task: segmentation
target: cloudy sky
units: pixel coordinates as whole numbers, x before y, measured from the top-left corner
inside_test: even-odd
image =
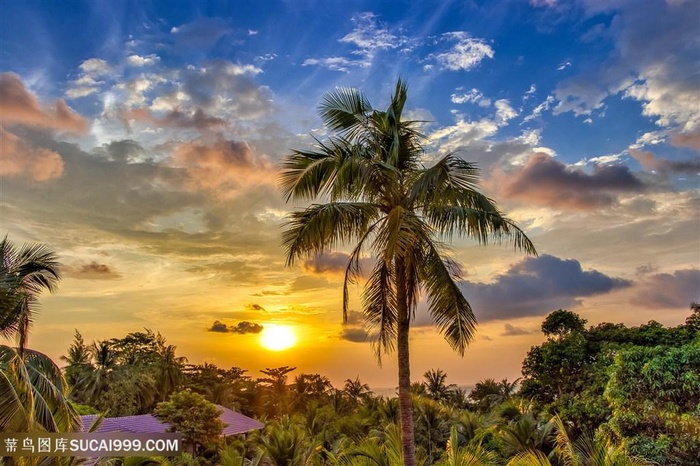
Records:
[[[376,364],[358,312],[341,325],[341,273],[349,251],[341,249],[287,268],[280,239],[287,213],[304,205],[285,204],[277,185],[278,165],[291,148],[305,148],[326,134],[315,110],[323,94],[339,86],[360,87],[377,108],[384,108],[399,75],[409,82],[408,116],[423,121],[427,163],[452,150],[482,168],[483,190],[529,233],[541,255],[528,258],[507,248],[477,246],[465,240],[454,241],[451,254],[464,265],[462,288],[480,319],[477,337],[463,359],[452,353],[419,307],[412,338],[414,379],[430,368],[446,370],[450,383],[471,384],[486,377],[515,379],[528,349],[543,340],[538,328],[545,314],[563,307],[577,312],[592,324],[608,321],[637,325],[654,319],[670,326],[683,323],[691,300],[700,300],[700,40],[699,3],[695,0],[452,2],[341,2],[298,0],[275,2],[59,2],[4,0],[0,17],[0,223],[2,232],[16,242],[46,242],[59,253],[65,274],[57,294],[45,297],[29,345],[57,358],[66,351],[75,328],[90,342],[148,328],[159,331],[193,362],[257,369],[289,365],[330,376],[335,385],[358,375],[375,387],[395,386],[395,366],[388,357],[381,368]],[[274,352],[261,346],[259,331],[276,325],[292,326],[299,341],[291,350]]]

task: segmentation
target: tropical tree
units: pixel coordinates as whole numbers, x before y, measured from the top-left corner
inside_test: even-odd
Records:
[[[554,439],[555,447],[552,455],[558,458],[559,462],[553,464],[561,464],[573,466],[649,466],[655,464],[645,459],[629,455],[622,444],[615,444],[598,436],[592,437],[588,432],[573,442],[567,432],[561,419],[556,415],[550,422],[554,427],[556,433]],[[525,449],[510,459],[506,466],[553,466],[550,458],[541,451],[532,449]]]
[[[339,88],[325,96],[320,107],[321,118],[331,134],[326,141],[317,140],[314,150],[293,150],[284,163],[281,184],[287,201],[327,200],[293,213],[283,239],[287,252],[287,264],[292,265],[298,259],[320,254],[342,243],[355,242],[346,270],[342,312],[347,320],[350,286],[361,276],[360,263],[364,251],[370,250],[377,259],[363,291],[363,312],[368,323],[378,329],[375,347],[377,357],[397,349],[402,448],[406,466],[416,466],[410,386],[409,329],[420,299],[425,295],[430,316],[453,349],[463,355],[475,332],[476,319],[470,305],[458,286],[459,265],[447,257],[441,240],[449,239],[455,234],[474,238],[481,244],[508,239],[515,248],[534,254],[535,247],[523,232],[497,209],[495,202],[478,191],[479,172],[475,166],[452,153],[442,156],[430,168],[422,165],[425,154],[416,122],[401,119],[407,98],[407,85],[399,79],[386,111],[374,110],[366,97],[356,89]]]
[[[0,335],[7,337],[16,337],[18,349],[21,354],[26,345],[29,330],[37,304],[38,295],[45,291],[54,292],[60,279],[59,263],[55,252],[45,245],[41,244],[26,244],[19,248],[5,237],[0,244]]]
[[[192,448],[195,453],[198,447],[211,448],[219,445],[222,431],[225,426],[220,419],[222,411],[214,404],[209,402],[201,395],[188,390],[172,393],[168,401],[159,403],[154,410],[154,415],[159,419],[170,424],[168,431],[181,433],[185,444]]]
[[[447,442],[446,450],[443,463],[446,466],[491,466],[499,464],[498,458],[496,454],[487,450],[479,443],[471,443],[465,446],[460,446],[459,437],[459,432],[457,426],[452,426],[450,430],[450,437]]]
[[[156,381],[158,388],[158,392],[161,396],[161,401],[164,401],[183,381],[183,374],[182,370],[184,365],[187,361],[187,357],[176,356],[176,346],[172,345],[162,345],[158,354]]]
[[[26,348],[21,354],[17,348],[0,345],[0,432],[33,432],[37,431],[60,432],[70,432],[79,426],[79,415],[67,399],[68,386],[60,370],[50,358],[39,352]]]
[[[80,332],[76,328],[74,336],[74,340],[68,349],[68,355],[59,358],[67,364],[64,369],[65,376],[68,383],[72,390],[74,395],[77,388],[82,385],[86,378],[92,371],[90,348],[86,345]]]
[[[368,384],[361,382],[361,381],[358,375],[354,380],[350,379],[346,379],[344,385],[343,392],[351,399],[356,403],[363,399],[372,394],[372,392]]]
[[[450,397],[451,391],[458,387],[453,384],[446,384],[447,374],[440,369],[435,370],[431,369],[424,373],[424,384],[428,397],[436,401],[442,401],[446,400]]]
[[[0,432],[28,432],[40,430],[53,432],[70,431],[79,425],[78,413],[67,400],[67,384],[60,370],[47,355],[25,348],[32,318],[37,306],[38,295],[45,290],[55,291],[60,278],[59,265],[56,254],[48,246],[40,244],[30,244],[17,248],[6,236],[0,243],[0,334],[4,337],[16,337],[17,348],[0,345]]]

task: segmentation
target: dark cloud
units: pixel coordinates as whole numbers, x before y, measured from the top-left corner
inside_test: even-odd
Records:
[[[246,321],[242,321],[235,325],[228,325],[220,321],[216,320],[207,331],[212,332],[223,333],[246,334],[258,334],[263,331],[263,326],[259,324]]]
[[[121,274],[112,269],[109,265],[100,263],[96,261],[92,261],[88,263],[80,263],[67,266],[64,266],[64,270],[68,276],[76,279],[107,280],[121,278]]]
[[[350,259],[350,255],[342,252],[328,252],[313,257],[306,260],[302,263],[302,268],[308,272],[318,274],[330,273],[337,274],[344,274]],[[370,258],[360,258],[360,267],[362,271],[370,270],[373,266],[374,261]]]
[[[186,95],[194,106],[201,109],[210,114],[219,115],[223,112],[239,119],[251,119],[258,118],[272,111],[272,101],[269,89],[258,85],[251,77],[262,71],[251,65],[241,65],[222,60],[206,62],[201,68],[187,69],[182,72],[182,84],[175,93]]]
[[[365,318],[363,313],[358,311],[354,311],[350,310],[347,315],[347,320],[343,323],[340,335],[340,339],[357,343],[372,342],[373,337],[367,330],[365,326]]]
[[[367,331],[362,328],[354,327],[347,327],[342,330],[340,337],[341,339],[357,343],[362,343],[371,341],[371,338]]]
[[[563,260],[549,255],[543,255],[539,257],[525,259],[497,277],[493,283],[475,283],[463,280],[460,285],[465,297],[469,300],[479,320],[483,321],[528,316],[544,315],[555,309],[569,307],[576,304],[579,298],[607,293],[613,290],[630,286],[630,281],[618,278],[610,277],[596,270],[584,271],[579,261],[572,259]]]
[[[246,305],[247,309],[255,311],[261,311],[266,312],[265,308],[262,306],[258,304],[254,303]]]
[[[686,269],[676,271],[671,274],[663,273],[645,276],[639,283],[639,290],[630,301],[633,305],[648,308],[688,308],[690,301],[700,302],[700,269]]]
[[[664,173],[674,173],[697,174],[700,170],[700,158],[688,160],[671,160],[657,157],[655,154],[649,151],[642,151],[634,149],[630,149],[629,151],[633,158],[639,161],[644,169],[650,171],[656,171]]]
[[[502,335],[500,336],[515,336],[526,335],[531,334],[531,332],[527,330],[520,327],[513,326],[513,325],[508,323],[504,325],[504,332],[500,334]]]
[[[586,210],[613,205],[617,202],[617,195],[624,193],[638,193],[645,189],[644,184],[630,172],[626,166],[596,165],[592,173],[587,173],[580,169],[573,169],[545,154],[535,153],[524,166],[514,173],[496,175],[505,196],[521,201],[560,208]]]
[[[195,129],[199,131],[219,131],[227,128],[227,121],[221,118],[215,117],[206,113],[201,109],[197,109],[192,112],[186,112],[179,110],[171,110],[161,117],[154,116],[147,108],[131,109],[121,116],[127,124],[131,120],[146,122],[158,127],[163,127],[189,129]]]

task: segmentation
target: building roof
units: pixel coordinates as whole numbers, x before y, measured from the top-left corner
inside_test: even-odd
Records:
[[[108,418],[104,418],[102,422],[95,432],[100,433],[122,432],[125,433],[164,433],[168,430],[169,424],[162,422],[150,414]],[[265,426],[263,423],[227,408],[217,405],[222,412],[220,418],[225,426],[222,433],[224,436],[235,435],[261,429]],[[81,415],[82,426],[81,431],[87,432],[97,415]]]

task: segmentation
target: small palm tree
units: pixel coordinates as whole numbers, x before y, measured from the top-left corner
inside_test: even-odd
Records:
[[[352,400],[356,403],[360,401],[368,396],[372,393],[370,388],[368,384],[361,382],[358,375],[355,380],[347,379],[345,381],[343,392]]]
[[[534,246],[524,233],[497,209],[495,202],[478,191],[479,173],[475,166],[451,153],[441,158],[430,167],[423,166],[424,152],[421,136],[415,122],[402,120],[408,87],[399,79],[387,110],[374,110],[365,96],[355,89],[339,89],[326,95],[320,107],[320,114],[327,128],[334,133],[325,142],[318,140],[314,150],[295,150],[285,160],[281,183],[287,200],[304,201],[321,199],[325,202],[293,213],[283,240],[287,250],[287,264],[292,265],[296,260],[319,254],[343,243],[355,242],[346,271],[343,298],[344,319],[348,319],[349,285],[361,277],[360,261],[365,251],[371,251],[377,260],[364,288],[363,309],[367,322],[378,330],[375,348],[377,357],[397,349],[403,454],[407,466],[416,466],[410,385],[409,331],[419,300],[425,295],[430,316],[453,349],[462,354],[474,336],[476,321],[472,308],[458,286],[460,270],[457,264],[446,256],[441,240],[450,239],[454,233],[473,238],[481,244],[508,239],[515,248],[534,254]]]
[[[499,460],[498,455],[485,449],[480,443],[470,443],[465,446],[459,446],[459,434],[457,426],[452,426],[450,430],[450,437],[447,443],[445,455],[445,460],[442,464],[446,466],[494,466],[499,464]]]
[[[274,466],[304,466],[315,451],[309,444],[309,440],[302,429],[297,425],[293,423],[286,416],[280,420],[269,425],[261,438],[261,448],[265,458]]]
[[[452,390],[456,388],[456,385],[452,384],[446,384],[447,374],[440,369],[435,370],[431,369],[424,373],[424,384],[428,397],[436,401],[444,401],[448,399]]]

